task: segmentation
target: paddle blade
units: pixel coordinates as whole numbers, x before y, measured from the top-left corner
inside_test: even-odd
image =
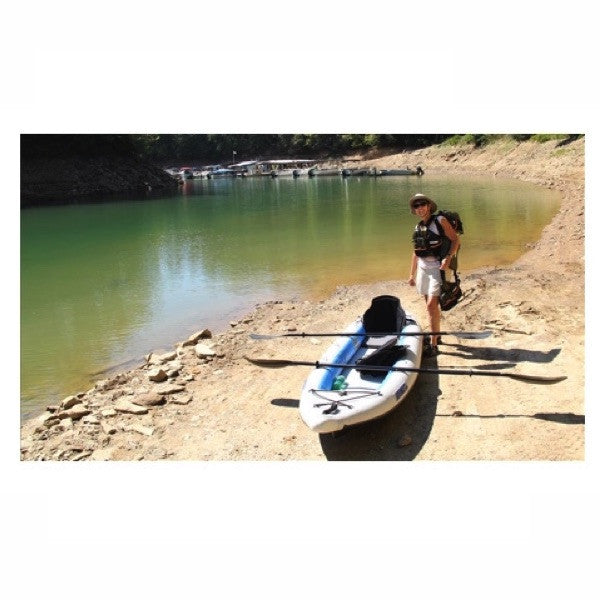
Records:
[[[478,332],[467,332],[469,331],[461,332],[457,331],[453,332],[449,332],[448,334],[458,338],[465,339],[484,339],[489,337],[493,334],[491,330],[486,330]]]
[[[253,358],[246,356],[243,357],[252,364],[264,368],[281,368],[289,366],[298,365],[312,365],[315,363],[310,363],[302,361],[293,361],[281,359],[267,359]]]
[[[503,373],[503,375],[512,379],[519,381],[542,384],[553,384],[558,383],[567,379],[567,376],[541,376],[520,374],[508,373]]]

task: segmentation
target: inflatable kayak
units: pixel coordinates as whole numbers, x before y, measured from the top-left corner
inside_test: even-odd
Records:
[[[420,368],[423,342],[422,330],[414,318],[402,310],[399,300],[393,296],[381,296],[373,299],[370,309],[360,318],[351,324],[323,355],[307,378],[302,390],[299,406],[301,418],[312,430],[321,433],[336,432],[345,427],[374,419],[384,415],[400,404],[412,388],[417,378],[417,372],[404,372],[402,368]]]

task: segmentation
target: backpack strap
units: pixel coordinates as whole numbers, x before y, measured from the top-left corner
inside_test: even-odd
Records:
[[[450,264],[450,269],[453,273],[454,279],[454,281],[460,283],[460,279],[457,272],[457,262],[455,259],[455,264]],[[440,268],[440,272],[442,283],[443,285],[446,281],[445,270]]]

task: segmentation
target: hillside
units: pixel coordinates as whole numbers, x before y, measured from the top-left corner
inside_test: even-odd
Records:
[[[124,136],[108,135],[21,135],[21,207],[89,201],[97,197],[115,194],[145,194],[151,191],[177,189],[177,182],[160,168],[138,157]]]

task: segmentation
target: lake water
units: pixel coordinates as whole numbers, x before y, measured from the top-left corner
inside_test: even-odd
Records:
[[[445,177],[408,177],[352,178],[330,177],[287,179],[255,178],[187,181],[174,195],[21,210],[21,415],[28,416],[72,393],[88,389],[102,370],[140,359],[150,351],[167,348],[205,326],[217,332],[263,300],[325,297],[339,285],[407,277],[411,252],[411,235],[416,219],[407,208],[409,196],[418,191],[428,194],[443,208],[460,212],[465,227],[459,270],[509,263],[523,253],[526,244],[536,240],[559,208],[559,193],[514,180]]]

